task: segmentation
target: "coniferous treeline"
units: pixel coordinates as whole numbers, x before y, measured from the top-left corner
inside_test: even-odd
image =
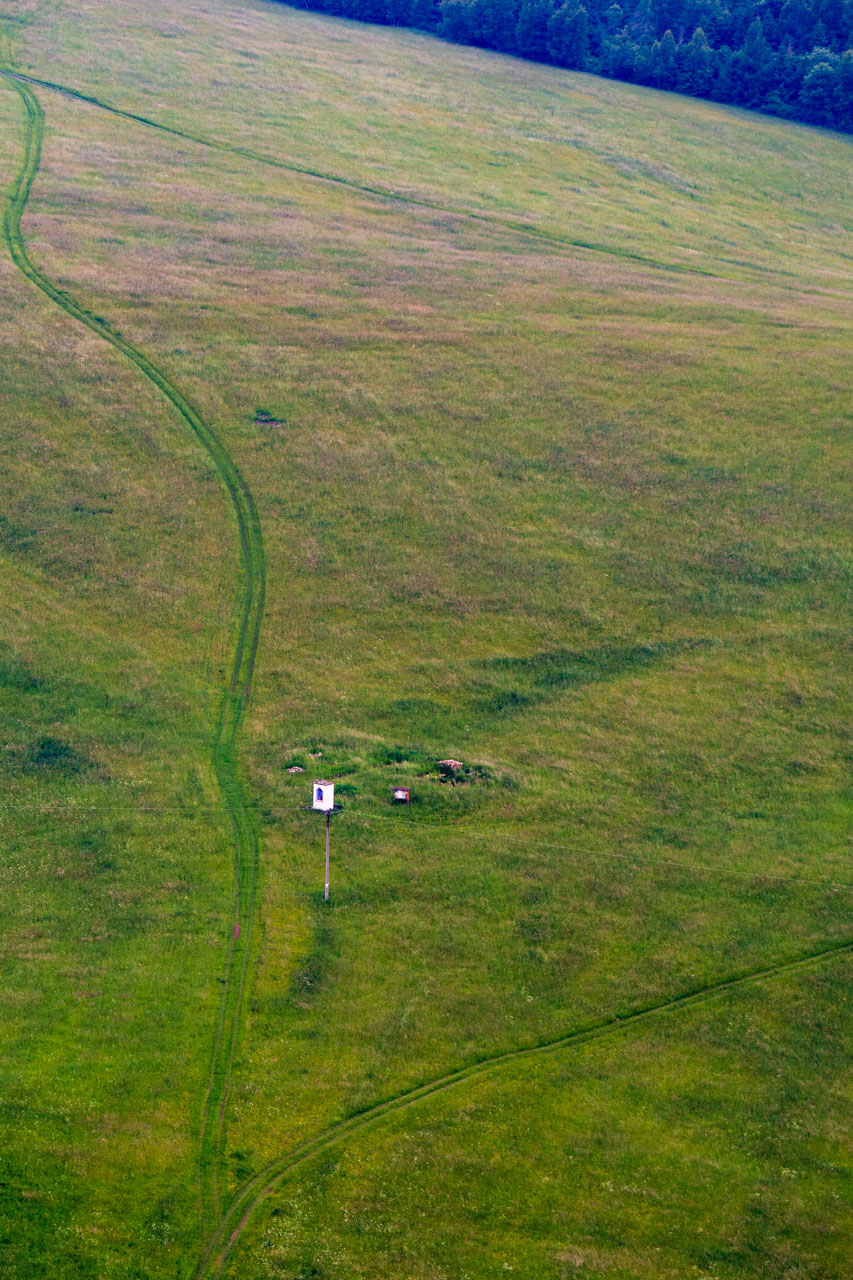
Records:
[[[289,0],[305,8],[359,20],[430,31],[458,43],[471,44],[565,67],[759,110],[792,119],[853,132],[853,0],[445,0]]]

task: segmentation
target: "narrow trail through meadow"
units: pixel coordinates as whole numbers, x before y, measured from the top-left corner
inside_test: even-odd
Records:
[[[203,1254],[193,1273],[195,1280],[210,1280],[221,1275],[233,1248],[259,1208],[292,1171],[351,1134],[472,1079],[516,1063],[632,1030],[653,1018],[686,1009],[775,977],[796,973],[853,953],[853,940],[836,943],[813,952],[711,983],[667,1000],[580,1026],[555,1039],[522,1048],[505,1051],[422,1083],[332,1125],[310,1139],[290,1149],[247,1180],[224,1207],[217,1179],[223,1155],[226,1110],[248,979],[256,905],[259,851],[256,821],[239,774],[239,736],[249,699],[264,610],[266,564],[259,519],[252,495],[240,471],[211,426],[159,368],[109,323],[97,317],[46,278],[30,260],[21,230],[21,219],[40,164],[45,116],[31,85],[37,83],[103,107],[99,101],[0,67],[0,77],[20,95],[26,119],[23,163],[12,188],[3,217],[3,234],[13,262],[28,279],[64,311],[122,353],[164,395],[204,448],[231,498],[239,533],[241,568],[237,637],[228,683],[224,691],[213,740],[212,763],[234,834],[235,880],[232,933],[199,1136],[198,1165],[204,1236]],[[166,132],[253,159],[306,173],[310,171],[157,125]],[[433,209],[441,206],[367,188],[322,174],[310,175]],[[539,235],[535,228],[456,210],[446,211]],[[154,123],[110,107],[104,108],[147,124]],[[582,248],[601,248],[567,240],[560,243]],[[648,264],[675,271],[682,269],[641,259]]]
[[[212,427],[155,363],[105,320],[94,315],[48,279],[30,260],[21,229],[21,219],[40,165],[45,116],[32,88],[4,69],[0,75],[20,95],[25,113],[24,159],[4,211],[3,234],[13,262],[27,278],[65,312],[119,351],[163,394],[203,447],[230,496],[239,534],[241,575],[236,643],[213,737],[211,760],[222,799],[232,826],[234,845],[234,895],[223,991],[219,1009],[207,1089],[201,1114],[198,1157],[200,1193],[205,1230],[210,1233],[221,1214],[218,1174],[224,1142],[225,1115],[251,957],[259,858],[256,819],[246,797],[239,770],[239,736],[249,699],[264,610],[266,563],[260,524],[253,498],[243,476]]]
[[[264,1201],[275,1192],[290,1172],[344,1139],[352,1133],[468,1081],[509,1065],[565,1049],[575,1048],[616,1034],[629,1031],[655,1017],[689,1008],[763,981],[809,969],[829,960],[853,954],[853,940],[847,940],[799,957],[716,982],[666,1001],[619,1014],[575,1029],[558,1038],[525,1048],[506,1051],[428,1081],[412,1089],[389,1098],[343,1120],[311,1139],[295,1147],[262,1169],[245,1183],[233,1199],[192,1280],[213,1280],[221,1275],[234,1246]]]
[[[453,205],[392,189],[365,184],[338,174],[316,169],[161,123],[142,115],[125,110],[65,85],[14,72],[18,81],[62,94],[119,117],[216,151],[232,154],[248,160],[345,188],[381,199],[493,226],[508,232],[520,233],[554,246],[605,255],[665,272],[744,284],[745,277],[731,275],[681,263],[668,262],[613,245],[562,235],[532,223]],[[792,274],[777,268],[753,267],[759,278],[770,279],[779,287],[779,278]]]

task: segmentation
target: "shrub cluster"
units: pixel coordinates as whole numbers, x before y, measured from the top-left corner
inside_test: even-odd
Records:
[[[455,42],[479,46],[569,68],[768,112],[784,117],[853,132],[853,0],[681,0],[580,0],[293,0],[302,7],[358,20],[428,30]]]

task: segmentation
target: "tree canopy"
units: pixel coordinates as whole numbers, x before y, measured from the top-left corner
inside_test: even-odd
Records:
[[[624,5],[610,0],[291,0],[302,7],[364,21],[411,27],[436,33],[448,39],[636,83],[733,104],[815,124],[853,132],[853,0],[625,0]]]

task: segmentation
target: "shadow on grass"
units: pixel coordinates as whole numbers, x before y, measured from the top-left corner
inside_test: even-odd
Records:
[[[492,674],[512,677],[512,686],[496,688],[475,698],[476,709],[488,715],[502,715],[523,710],[569,690],[583,688],[594,683],[612,680],[653,666],[681,653],[710,646],[714,642],[704,639],[681,639],[676,641],[620,645],[605,645],[586,650],[552,650],[524,657],[502,657],[483,660],[476,664],[479,669]]]

